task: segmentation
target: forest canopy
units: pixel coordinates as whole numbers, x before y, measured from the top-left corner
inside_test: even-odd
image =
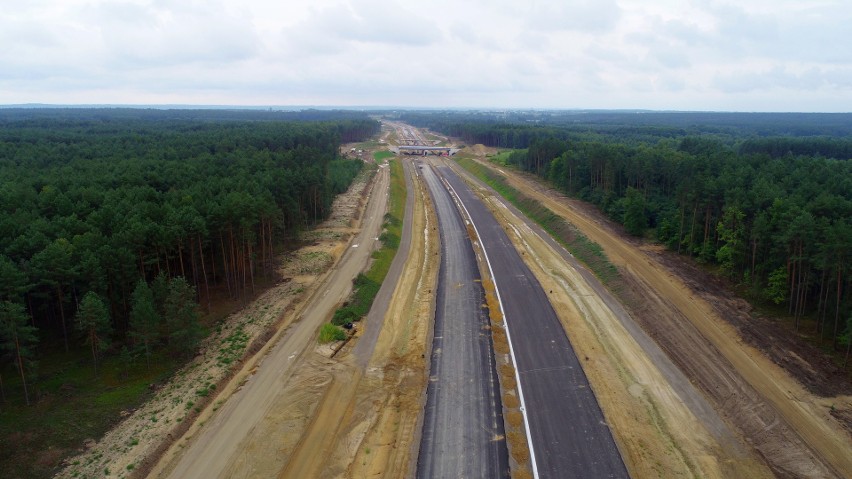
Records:
[[[340,143],[362,140],[378,132],[379,123],[358,112],[301,112],[99,109],[0,109],[0,326],[6,362],[24,377],[43,348],[67,349],[86,345],[95,363],[113,340],[147,351],[154,344],[169,343],[177,354],[188,354],[198,333],[193,323],[194,312],[184,305],[209,300],[209,289],[217,283],[234,298],[252,288],[256,276],[271,273],[273,252],[282,239],[327,216],[334,196],[346,189],[364,163],[339,156]]]

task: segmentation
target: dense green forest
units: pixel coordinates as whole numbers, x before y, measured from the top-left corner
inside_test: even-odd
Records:
[[[150,356],[152,348],[165,348],[174,355],[191,355],[199,337],[196,308],[208,306],[213,288],[233,298],[243,298],[254,289],[257,278],[272,274],[274,252],[285,238],[328,215],[334,195],[345,190],[362,166],[362,162],[340,158],[340,142],[361,140],[378,132],[379,123],[355,112],[302,112],[99,109],[0,109],[0,346],[3,356],[2,377],[14,372],[22,381],[21,399],[30,403],[39,392],[27,387],[38,359],[54,352],[86,347],[95,369],[105,353]]]
[[[651,236],[673,250],[715,266],[756,300],[783,306],[798,331],[803,324],[835,348],[847,351],[852,327],[852,160],[852,115],[792,114],[697,114],[557,113],[512,114],[514,123],[506,121],[505,114],[433,113],[403,114],[403,120],[461,138],[467,142],[514,149],[507,162],[542,177],[570,195],[594,203],[632,234]]]

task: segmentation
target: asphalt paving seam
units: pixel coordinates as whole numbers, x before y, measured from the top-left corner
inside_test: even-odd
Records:
[[[518,393],[521,405],[520,410],[523,416],[526,436],[530,455],[531,469],[535,479],[539,478],[529,424],[526,411],[526,407],[521,383],[519,370],[516,366],[517,364],[512,343],[509,325],[503,307],[501,296],[493,270],[486,250],[483,245],[481,248],[484,258],[489,269],[489,274],[494,285],[495,291],[501,314],[503,318],[515,375]],[[481,237],[476,225],[467,209],[456,193],[454,188],[442,177],[444,183],[456,201],[461,206],[464,211],[468,221],[472,226],[477,235],[477,239]]]
[[[488,316],[480,307],[485,300],[475,253],[465,227],[465,221],[452,196],[441,183],[439,175],[429,169],[429,174],[424,176],[438,216],[440,230],[441,260],[438,282],[434,331],[422,435],[416,470],[416,477],[432,478],[437,477],[510,477],[501,404],[492,340],[487,330]]]
[[[479,238],[484,248],[488,247],[495,262],[489,264],[504,286],[510,285],[513,294],[500,299],[500,305],[507,312],[504,321],[508,324],[508,316],[518,320],[512,321],[515,332],[524,331],[530,334],[514,335],[512,344],[515,358],[524,364],[516,364],[520,378],[524,378],[525,404],[530,434],[529,440],[537,445],[536,464],[539,477],[630,477],[594,394],[588,386],[588,381],[546,294],[527,267],[507,236],[504,228],[482,202],[450,168],[442,173],[464,203],[468,213],[477,223],[477,229],[488,234]],[[564,372],[542,370],[530,375],[524,374],[524,368],[538,368],[570,363]],[[571,387],[572,384],[586,387]]]

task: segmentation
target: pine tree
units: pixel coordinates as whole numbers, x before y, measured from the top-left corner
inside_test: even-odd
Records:
[[[628,233],[635,236],[641,236],[648,226],[647,216],[645,210],[646,206],[644,197],[639,190],[629,187],[625,197],[625,207],[623,223]]]
[[[4,351],[10,353],[21,376],[26,405],[30,405],[27,383],[27,371],[31,372],[34,366],[32,346],[37,343],[36,328],[28,325],[28,317],[23,306],[17,303],[2,301],[0,305],[0,347]]]
[[[77,330],[84,333],[85,343],[91,347],[92,354],[96,375],[97,373],[99,356],[104,351],[108,349],[110,344],[109,337],[112,332],[112,326],[110,320],[109,313],[103,302],[97,294],[90,291],[85,295],[80,303],[80,306],[75,317]]]
[[[169,347],[174,355],[186,355],[192,353],[200,340],[202,335],[201,327],[198,319],[197,304],[195,300],[195,288],[189,284],[181,277],[170,279],[168,293],[165,303],[165,320],[168,330]]]
[[[147,367],[150,368],[150,359],[152,347],[156,342],[159,337],[162,319],[155,306],[152,292],[145,279],[140,279],[132,294],[131,300],[130,323],[130,335],[133,340],[140,344],[144,351]]]

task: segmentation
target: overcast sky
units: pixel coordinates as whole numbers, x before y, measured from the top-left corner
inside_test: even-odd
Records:
[[[0,104],[37,103],[276,105],[543,108],[626,108],[751,111],[852,111],[852,1],[843,0],[302,0],[0,0]]]

